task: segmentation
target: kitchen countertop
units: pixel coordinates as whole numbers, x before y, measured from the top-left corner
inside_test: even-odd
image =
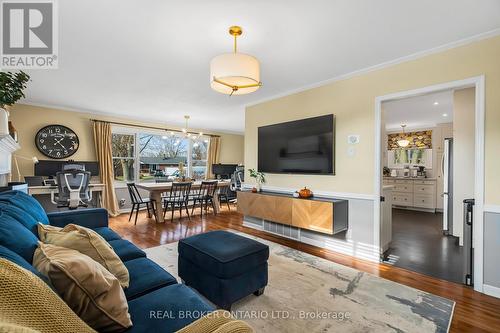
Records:
[[[382,178],[387,179],[404,180],[436,180],[436,178],[432,178],[414,177],[397,177],[385,176]]]

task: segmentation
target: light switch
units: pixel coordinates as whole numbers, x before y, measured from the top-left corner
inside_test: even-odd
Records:
[[[347,151],[348,156],[352,157],[355,156],[356,150],[354,147],[349,147]]]

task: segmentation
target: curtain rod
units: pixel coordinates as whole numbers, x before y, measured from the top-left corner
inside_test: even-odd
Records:
[[[111,121],[107,121],[95,119],[90,119],[91,121],[96,122],[104,122],[117,125],[133,127],[140,128],[151,129],[160,130],[168,132],[172,132],[183,133],[182,131],[174,129],[163,128],[151,126],[143,125],[139,125],[127,123]],[[220,137],[219,135],[209,134],[204,134],[206,133],[202,134],[205,136],[214,137]],[[200,133],[194,132],[186,132],[188,133],[197,135]]]

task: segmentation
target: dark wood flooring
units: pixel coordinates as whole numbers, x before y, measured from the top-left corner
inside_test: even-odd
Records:
[[[132,222],[128,222],[128,214],[123,214],[110,220],[110,227],[124,237],[142,248],[146,248],[177,241],[188,236],[214,230],[232,229],[256,236],[344,265],[402,284],[454,300],[456,304],[450,332],[500,332],[500,299],[481,294],[466,286],[436,278],[391,265],[370,262],[280,237],[242,226],[242,216],[235,212],[235,207],[229,212],[225,207],[217,216],[210,215],[201,217],[195,215],[190,222],[186,217],[173,223],[168,222],[160,224],[155,223],[153,219],[148,219],[145,212],[140,213],[137,225]]]
[[[458,283],[462,283],[464,278],[463,267],[463,247],[459,247],[458,238],[451,236],[445,236],[442,232],[442,213],[432,213],[398,209],[393,209],[392,220],[392,240],[390,248],[384,253],[386,262],[393,265],[442,279]]]

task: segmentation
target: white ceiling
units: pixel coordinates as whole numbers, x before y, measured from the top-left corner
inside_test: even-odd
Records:
[[[182,125],[184,113],[191,115],[190,127],[224,131],[242,132],[244,128],[244,106],[248,104],[361,69],[496,29],[500,27],[500,0],[428,0],[412,1],[390,0],[273,0],[233,1],[219,0],[174,1],[160,0],[72,0],[59,2],[59,70],[31,70],[32,79],[26,102],[75,110],[114,115],[163,123]],[[249,95],[228,97],[212,91],[209,84],[209,63],[212,57],[231,50],[232,42],[226,28],[235,24],[243,26],[244,34],[239,40],[239,51],[255,55],[261,62],[261,76],[264,86],[257,92]]]
[[[401,131],[401,124],[406,124],[408,130],[415,129],[420,129],[434,127],[440,123],[453,122],[453,90],[434,93],[408,98],[385,102],[382,105],[384,116],[385,126],[387,131]]]

